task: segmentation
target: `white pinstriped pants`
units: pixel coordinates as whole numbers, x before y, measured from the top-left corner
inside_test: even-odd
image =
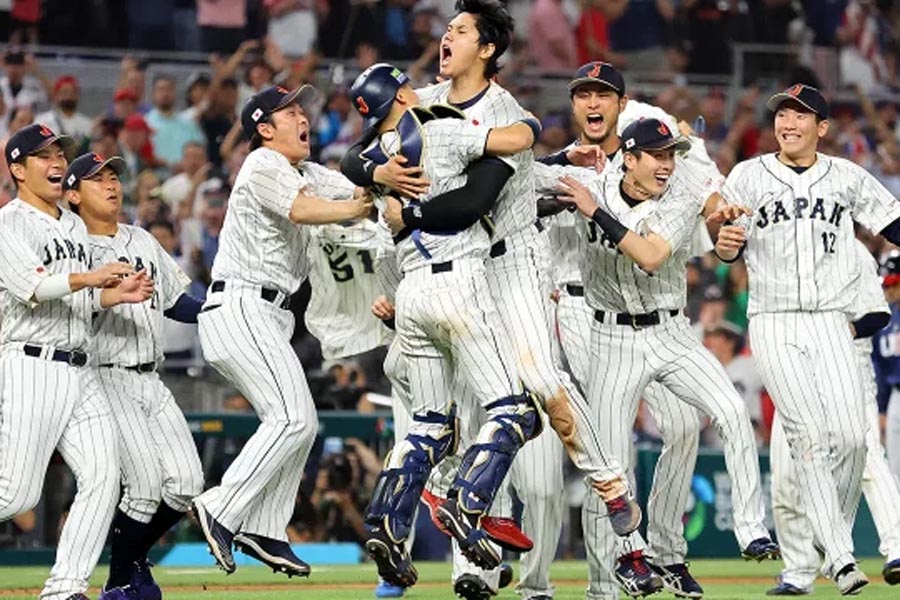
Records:
[[[723,442],[727,469],[731,477],[735,532],[741,550],[755,539],[769,536],[764,524],[765,510],[761,490],[758,457],[754,435],[746,405],[735,390],[722,366],[697,339],[684,316],[665,317],[661,324],[636,330],[629,326],[593,321],[591,347],[592,371],[588,387],[602,441],[616,453],[616,457],[625,464],[629,460],[631,449],[630,437],[640,399],[649,382],[656,381],[687,403],[709,415]],[[588,548],[590,581],[587,595],[589,599],[615,597],[616,593],[612,571],[616,540],[607,521],[605,508],[595,498],[588,496],[583,507],[583,521]]]
[[[174,398],[157,373],[139,373],[118,368],[103,368],[96,370],[100,387],[107,398],[119,431],[120,452],[123,492],[119,507],[129,517],[143,523],[149,523],[162,500],[175,510],[186,512],[192,499],[203,491],[203,471],[198,454],[185,418]]]
[[[851,531],[861,492],[861,483],[866,457],[866,432],[869,426],[859,366],[846,315],[839,312],[801,313],[760,313],[751,318],[749,330],[751,345],[764,383],[778,410],[793,462],[794,472],[814,535],[824,548],[827,562],[837,570],[854,561]]]
[[[286,528],[292,515],[303,470],[318,429],[317,414],[302,366],[289,341],[295,326],[293,314],[261,298],[259,288],[224,291],[210,294],[204,307],[219,306],[199,315],[199,333],[205,359],[244,394],[259,416],[261,424],[226,471],[220,485],[207,490],[197,498],[216,520],[234,534],[241,531],[287,542]]]
[[[776,413],[772,428],[770,451],[772,478],[773,515],[785,568],[781,572],[783,581],[799,588],[811,590],[822,561],[814,545],[815,539],[804,508],[801,489],[797,484],[795,471],[780,416]],[[869,429],[866,435],[866,463],[862,481],[862,490],[872,515],[880,539],[879,552],[889,561],[900,559],[900,486],[890,470],[880,438],[877,405],[875,401],[876,390],[871,355],[857,352],[867,403],[866,409]],[[831,569],[826,565],[822,571],[828,573]]]
[[[688,547],[683,535],[683,516],[690,498],[692,477],[696,461],[701,427],[699,411],[680,399],[659,383],[649,382],[643,396],[658,426],[663,442],[662,451],[655,467],[653,482],[648,502],[647,527],[649,547],[639,532],[618,540],[617,557],[637,549],[645,550],[657,564],[668,565],[685,562]],[[576,380],[585,388],[590,377],[591,363],[590,333],[594,322],[593,312],[582,297],[572,296],[564,291],[560,296],[557,308],[558,333],[564,358]]]
[[[76,478],[77,491],[60,537],[54,566],[40,596],[41,600],[62,600],[88,589],[88,579],[96,566],[108,533],[119,492],[119,460],[116,427],[105,398],[100,391],[93,371],[87,367],[76,367],[27,356],[16,350],[3,349],[0,359],[0,503],[0,522],[35,507],[39,501],[46,471],[54,449],[58,450]]]

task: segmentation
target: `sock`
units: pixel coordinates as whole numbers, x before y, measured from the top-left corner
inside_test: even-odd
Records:
[[[130,584],[132,566],[136,559],[135,553],[141,540],[145,539],[146,534],[149,524],[142,523],[126,515],[121,509],[117,509],[112,524],[110,567],[109,578],[106,585],[107,589],[124,586]]]
[[[186,513],[177,510],[168,505],[165,501],[161,501],[156,512],[148,525],[140,542],[135,549],[134,556],[134,560],[139,561],[145,560],[150,550],[159,539],[175,525],[179,522]]]

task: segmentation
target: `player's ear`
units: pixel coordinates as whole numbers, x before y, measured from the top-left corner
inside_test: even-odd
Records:
[[[627,94],[623,94],[619,99],[619,109],[620,113],[625,110],[626,105],[629,99],[629,98]]]
[[[494,54],[496,50],[496,47],[494,43],[488,43],[480,47],[479,52],[479,57],[485,60],[489,60]]]
[[[823,138],[827,135],[829,128],[830,124],[827,119],[823,119],[817,123],[817,134],[819,138]]]
[[[274,128],[272,124],[267,120],[262,122],[258,123],[256,128],[258,134],[262,140],[269,140],[273,139],[274,135]]]
[[[26,169],[24,163],[15,162],[9,165],[9,167],[12,175],[15,180],[19,181],[23,181],[25,177],[25,173]]]
[[[71,207],[79,206],[81,202],[79,190],[71,189],[65,192],[64,198],[68,203]]]

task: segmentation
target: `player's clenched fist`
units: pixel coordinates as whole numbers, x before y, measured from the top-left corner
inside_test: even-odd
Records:
[[[730,225],[725,225],[719,230],[719,234],[716,242],[715,249],[716,254],[723,260],[734,260],[746,242],[746,237],[744,228],[740,226]]]
[[[394,318],[394,305],[386,296],[381,295],[374,301],[371,309],[374,316],[383,321],[384,321]]]
[[[85,287],[102,288],[106,288],[115,286],[119,284],[122,278],[133,273],[133,267],[127,263],[115,262],[104,265],[97,269],[88,272],[83,275],[84,279]]]
[[[373,208],[374,198],[370,191],[367,189],[358,187],[354,192],[353,201],[358,205],[356,218],[365,218],[370,214]]]

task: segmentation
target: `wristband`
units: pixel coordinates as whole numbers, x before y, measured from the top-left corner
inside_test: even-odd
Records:
[[[528,117],[519,121],[528,126],[532,130],[533,136],[533,145],[539,140],[540,134],[542,130],[541,124],[536,118],[532,117]]]
[[[72,293],[68,273],[56,274],[48,276],[42,279],[35,289],[33,294],[36,301],[41,302],[60,299]]]
[[[714,247],[713,251],[714,255],[722,262],[727,264],[731,264],[737,261],[742,255],[744,251],[745,245],[739,249],[739,250],[735,257],[731,259],[726,259],[719,255]]]
[[[406,227],[414,229],[421,228],[422,214],[421,207],[417,204],[412,204],[401,209],[401,214],[405,228]]]
[[[628,228],[614,217],[602,209],[598,207],[592,215],[592,219],[614,244],[618,245],[628,232]]]

